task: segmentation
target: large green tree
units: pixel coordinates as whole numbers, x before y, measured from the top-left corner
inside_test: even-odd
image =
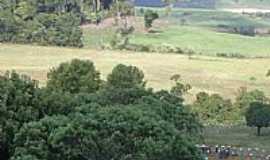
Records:
[[[247,123],[248,126],[253,127],[257,127],[257,135],[260,136],[261,134],[261,128],[266,127],[270,127],[270,105],[259,102],[253,102],[255,103],[251,103],[245,115]]]

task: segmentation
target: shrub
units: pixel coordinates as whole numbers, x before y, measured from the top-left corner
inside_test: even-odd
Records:
[[[217,57],[232,58],[237,58],[241,59],[246,58],[246,56],[238,53],[217,53],[216,55]]]
[[[148,29],[152,27],[152,25],[153,21],[159,18],[159,17],[158,13],[155,12],[151,10],[147,10],[146,12],[145,10],[144,16],[145,28]]]
[[[127,48],[129,44],[129,37],[134,31],[134,27],[132,26],[129,27],[125,26],[123,27],[121,27],[117,29],[115,34],[114,35],[113,39],[111,40],[110,45],[111,47],[110,48],[122,50]]]

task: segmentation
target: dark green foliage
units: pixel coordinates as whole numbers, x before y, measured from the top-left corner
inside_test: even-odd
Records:
[[[91,93],[95,92],[100,88],[101,84],[100,73],[96,70],[94,65],[91,61],[87,60],[83,60],[75,59],[70,62],[64,63],[63,63],[58,67],[57,68],[53,68],[48,74],[48,78],[47,87],[51,89],[52,90],[60,90],[65,92],[76,93],[84,92],[87,93]]]
[[[79,27],[80,19],[79,21],[78,17],[73,14],[63,14],[59,15],[53,14],[39,14],[35,19],[34,23],[38,25],[32,34],[35,34],[31,36],[34,42],[38,42],[39,44],[46,45],[68,46],[77,47],[82,47],[83,45],[81,40],[82,34],[82,32]]]
[[[39,99],[40,97],[39,103],[38,105],[40,106],[39,109],[41,117],[56,115],[66,115],[75,111],[75,107],[79,104],[76,100],[74,96],[68,92],[64,92],[60,90],[53,90],[45,88],[39,91]]]
[[[15,154],[12,159],[17,160],[26,159],[30,157],[34,159],[51,159],[60,160],[64,158],[77,159],[83,159],[104,160],[108,159],[129,160],[137,159],[148,160],[178,159],[189,160],[198,160],[202,158],[189,137],[181,136],[181,132],[176,129],[173,124],[162,119],[159,115],[143,110],[134,110],[133,106],[120,107],[116,106],[112,107],[104,107],[94,110],[90,113],[73,115],[70,119],[62,116],[54,117],[47,117],[38,122],[30,123],[24,126],[16,136],[15,140],[16,150]]]
[[[91,22],[99,23],[102,19],[111,13],[105,10],[109,10],[113,11],[115,7],[116,9],[121,12],[121,16],[126,15],[131,15],[133,11],[133,7],[127,1],[113,1],[91,0],[15,0],[0,0],[0,42],[25,43],[31,43],[42,45],[68,46],[71,47],[83,47],[82,38],[82,32],[79,26],[84,23]]]
[[[53,10],[47,11],[49,10],[44,9],[44,5],[50,5],[45,2],[30,0],[32,1],[22,1],[20,0],[12,2],[4,1],[2,5],[4,9],[0,10],[0,42],[6,42],[29,43],[35,43],[43,45],[72,46],[70,47],[82,47],[83,45],[81,39],[82,33],[79,27],[81,22],[80,18],[76,12],[70,11],[61,12],[57,12]]]
[[[106,160],[110,159],[125,160],[132,160],[136,159],[149,160],[162,160],[166,159],[179,160],[200,160],[202,157],[199,151],[195,146],[201,139],[201,131],[202,127],[195,114],[193,114],[182,103],[182,94],[175,94],[176,92],[171,92],[165,91],[155,92],[151,89],[145,89],[144,73],[136,67],[121,65],[116,66],[108,77],[108,81],[104,83],[104,87],[101,87],[101,81],[99,75],[92,62],[75,59],[69,63],[63,63],[57,68],[52,70],[48,75],[48,85],[43,88],[39,88],[36,81],[31,80],[30,78],[13,73],[0,77],[0,154],[1,160],[47,160],[51,159],[58,160],[67,159],[82,160],[86,159],[97,160]]]
[[[135,108],[140,108],[139,106],[143,106],[141,108],[150,112],[154,112],[162,117],[164,120],[174,124],[175,126],[181,133],[189,135],[193,135],[194,140],[199,140],[200,138],[201,131],[202,127],[198,121],[198,120],[195,114],[192,114],[188,108],[182,104],[181,105],[181,100],[177,103],[174,102],[176,101],[170,101],[173,99],[169,99],[161,97],[160,98],[160,93],[158,93],[150,96],[148,96],[141,98],[138,102],[139,105]]]
[[[146,12],[145,10],[144,16],[145,28],[148,29],[152,27],[152,25],[153,21],[159,18],[159,17],[158,13],[155,12],[151,10],[147,10]]]
[[[39,119],[39,110],[37,104],[38,98],[36,94],[38,90],[36,81],[31,80],[28,76],[21,76],[13,72],[11,73],[7,73],[3,76],[0,76],[0,154],[3,160],[7,160],[8,156],[14,152],[12,148],[14,135],[18,132],[23,123],[30,122]]]
[[[261,103],[262,102],[253,102],[255,103],[251,103],[245,115],[247,123],[248,126],[253,127],[257,127],[257,135],[260,136],[261,134],[261,128],[266,127],[270,127],[270,105]]]
[[[14,18],[13,16],[12,18],[12,13],[8,10],[4,10],[0,11],[0,42],[4,42],[6,41],[11,42],[15,41],[15,39],[14,35],[17,35],[18,33],[19,28],[18,24]]]
[[[108,75],[106,84],[104,89],[100,92],[100,97],[101,95],[104,104],[132,104],[142,97],[151,94],[151,90],[146,90],[145,87],[146,82],[144,80],[144,74],[141,70],[134,66],[128,66],[121,64],[119,64],[113,69],[111,74]]]
[[[143,88],[134,87],[128,88],[121,88],[107,87],[107,88],[100,91],[99,94],[100,100],[98,101],[99,103],[104,105],[117,104],[122,104],[126,105],[129,104],[133,104],[137,102],[137,100],[145,96],[147,96],[152,94],[151,90],[147,90]]]

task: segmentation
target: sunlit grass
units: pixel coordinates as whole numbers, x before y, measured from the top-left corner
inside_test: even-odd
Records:
[[[54,47],[44,47],[25,45],[0,44],[0,71],[3,72],[7,70],[17,70],[18,72],[27,74],[40,81],[44,85],[46,81],[46,74],[50,68],[58,65],[62,62],[68,61],[74,58],[89,59],[93,61],[102,74],[103,79],[110,73],[113,67],[120,63],[135,65],[142,69],[145,73],[148,86],[158,89],[169,89],[173,84],[169,79],[174,74],[180,74],[185,83],[190,83],[193,87],[191,92],[192,98],[198,91],[206,91],[212,93],[219,93],[227,98],[231,98],[235,96],[239,87],[247,87],[250,89],[260,89],[266,92],[267,95],[270,95],[270,79],[265,76],[268,69],[270,69],[270,59],[228,59],[211,57],[195,56],[191,60],[187,56],[174,54],[167,54],[131,52],[110,51],[106,51],[86,49],[81,49]]]

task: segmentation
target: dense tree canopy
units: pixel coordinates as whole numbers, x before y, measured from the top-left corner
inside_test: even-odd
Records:
[[[140,159],[145,160],[161,160],[165,159],[180,160],[197,160],[202,159],[200,151],[194,145],[200,141],[201,131],[202,127],[197,118],[187,107],[182,104],[182,98],[175,95],[170,92],[166,91],[155,92],[151,89],[145,87],[144,75],[142,71],[136,67],[132,66],[119,65],[115,67],[102,86],[99,74],[92,62],[75,59],[72,62],[62,63],[58,68],[52,69],[48,76],[48,85],[42,88],[38,87],[37,82],[29,78],[12,72],[0,77],[0,158],[4,160],[42,160],[53,159],[57,160],[68,159],[75,159],[82,160],[86,159],[101,160],[113,159],[126,160]]]
[[[200,153],[194,148],[194,144],[190,143],[188,138],[179,136],[182,135],[174,127],[171,123],[165,121],[159,116],[150,112],[142,110],[134,110],[133,106],[120,107],[117,106],[113,107],[104,107],[85,115],[81,114],[72,115],[73,119],[61,116],[53,117],[47,117],[39,121],[25,125],[16,136],[15,143],[17,147],[13,159],[15,160],[31,158],[38,159],[51,159],[60,160],[66,157],[73,159],[77,159],[81,160],[86,159],[100,160],[113,159],[125,160],[140,159],[146,160],[181,159],[195,160],[200,159]]]
[[[26,76],[21,76],[13,72],[10,73],[6,73],[4,76],[0,76],[0,157],[5,160],[12,154],[13,150],[12,145],[13,147],[13,140],[15,133],[17,133],[23,124],[29,122],[36,120],[40,117],[39,112],[37,105],[38,100],[37,93],[38,89],[37,86],[37,82],[32,80]]]

